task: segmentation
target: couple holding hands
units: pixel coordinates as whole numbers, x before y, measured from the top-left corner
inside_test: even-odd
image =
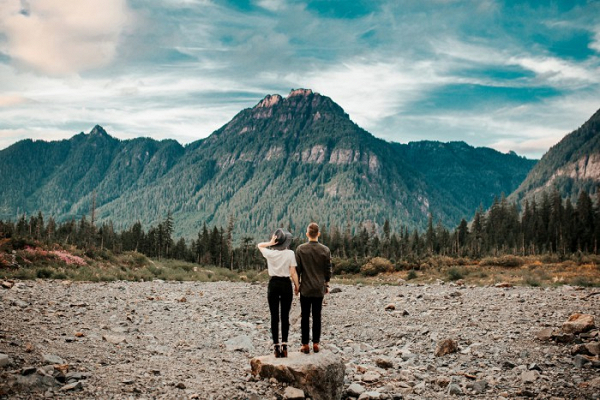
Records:
[[[329,282],[331,275],[331,258],[329,248],[318,242],[320,234],[319,227],[316,223],[310,223],[306,232],[308,242],[298,246],[295,253],[288,248],[292,240],[292,234],[282,229],[277,229],[269,242],[263,242],[256,245],[266,259],[270,278],[267,297],[271,316],[271,329],[274,346],[274,353],[276,358],[287,357],[288,349],[287,343],[289,330],[289,315],[294,294],[300,295],[301,313],[301,353],[310,354],[309,340],[310,328],[310,318],[312,313],[312,332],[313,352],[320,352],[319,344],[321,332],[321,313],[324,295],[329,292]],[[282,341],[279,343],[279,324],[281,320]],[[294,288],[292,292],[292,281]]]

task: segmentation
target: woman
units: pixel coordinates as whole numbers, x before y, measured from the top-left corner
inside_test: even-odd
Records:
[[[268,271],[270,278],[267,297],[271,316],[271,329],[274,346],[274,353],[277,358],[288,357],[287,344],[289,329],[289,314],[293,298],[292,284],[292,280],[297,291],[299,287],[296,271],[296,261],[294,252],[288,248],[292,240],[291,233],[278,228],[272,236],[270,242],[261,242],[257,246],[267,261]],[[280,318],[279,313],[281,307],[281,321],[282,341],[280,345],[279,341],[279,322]]]

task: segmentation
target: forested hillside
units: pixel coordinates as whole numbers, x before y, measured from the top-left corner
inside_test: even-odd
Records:
[[[510,197],[510,201],[518,201],[522,203],[525,198],[531,201],[534,197],[540,198],[542,192],[548,192],[556,190],[564,197],[568,197],[573,201],[577,200],[581,192],[596,193],[597,187],[600,182],[600,109],[592,117],[579,128],[566,136],[546,153],[518,188]]]
[[[267,96],[253,108],[243,110],[228,123],[207,138],[184,146],[170,140],[160,141],[144,138],[123,141],[113,138],[97,125],[89,134],[79,134],[70,139],[57,142],[22,141],[0,152],[0,218],[15,220],[24,213],[31,215],[40,211],[60,222],[87,214],[97,222],[113,221],[117,230],[129,229],[137,220],[145,225],[155,224],[170,213],[173,217],[175,234],[193,238],[204,223],[217,226],[233,225],[239,234],[260,235],[278,226],[288,227],[293,231],[301,230],[313,219],[325,226],[343,229],[348,226],[380,230],[386,219],[396,233],[403,227],[424,229],[429,215],[447,226],[456,226],[462,218],[471,218],[478,205],[490,206],[495,196],[512,192],[536,162],[485,148],[474,148],[464,143],[419,142],[406,145],[391,143],[376,138],[353,123],[341,107],[329,98],[305,89],[293,90],[286,98],[277,95]]]

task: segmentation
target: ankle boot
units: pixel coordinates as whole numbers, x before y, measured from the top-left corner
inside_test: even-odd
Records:
[[[288,356],[288,354],[287,343],[283,343],[281,346],[281,358],[287,358]]]
[[[308,344],[303,344],[301,347],[300,352],[305,353],[303,354],[308,354],[310,353],[310,349]]]
[[[275,344],[274,347],[274,356],[277,358],[281,358],[282,356],[281,349],[279,344]]]
[[[314,353],[318,353],[320,350],[319,343],[313,343],[313,351]]]

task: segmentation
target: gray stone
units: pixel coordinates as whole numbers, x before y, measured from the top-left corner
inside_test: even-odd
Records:
[[[250,363],[253,375],[266,379],[274,378],[279,382],[284,382],[301,389],[313,400],[323,400],[328,399],[337,400],[341,399],[343,392],[345,366],[341,356],[325,349],[307,356],[299,352],[290,352],[287,358],[276,358],[272,355],[253,358]]]
[[[576,314],[571,315],[567,321],[562,324],[562,329],[565,333],[569,333],[576,334],[588,331],[594,328],[595,326],[594,316],[587,314],[574,313]]]
[[[523,371],[521,374],[521,379],[523,383],[532,383],[536,381],[539,377],[539,372],[535,370],[531,370],[527,371]]]
[[[591,362],[590,360],[589,360],[585,357],[581,355],[578,355],[574,357],[573,362],[576,368],[582,368],[587,364]]]
[[[376,391],[368,391],[370,392],[365,392],[359,396],[358,400],[374,400],[381,399],[382,397],[381,393]]]
[[[393,362],[387,359],[381,358],[379,358],[375,360],[375,364],[380,368],[387,369],[393,368],[394,365]]]
[[[300,389],[290,386],[288,386],[285,390],[284,392],[283,399],[288,400],[304,400],[305,398],[304,391]]]
[[[486,391],[488,384],[486,380],[480,380],[482,381],[478,381],[471,383],[470,383],[466,386],[471,389],[478,394],[482,394]]]
[[[21,373],[21,375],[29,375],[35,373],[37,369],[33,366],[30,366],[22,368]]]
[[[342,289],[338,287],[336,287],[330,290],[330,292],[331,294],[340,293],[342,292]]]
[[[245,335],[240,335],[226,341],[225,343],[227,351],[245,351],[250,352],[254,351],[254,346],[252,340],[249,336]]]
[[[536,334],[537,339],[541,341],[548,341],[552,339],[554,334],[555,334],[554,329],[555,328],[546,328],[541,331],[537,333]]]
[[[587,343],[585,346],[588,352],[592,355],[596,355],[596,356],[600,355],[600,342],[595,342],[593,343]]]
[[[83,389],[83,383],[79,381],[71,383],[70,383],[60,388],[62,389],[59,390],[63,391],[67,391],[74,390]]]
[[[346,391],[349,396],[357,397],[359,396],[367,390],[361,385],[357,383],[352,383],[347,389]]]
[[[11,304],[14,306],[16,306],[22,308],[27,308],[29,305],[29,303],[23,301],[18,299],[14,299]]]
[[[370,370],[371,371],[367,371],[363,376],[362,381],[364,382],[371,383],[379,381],[380,377],[381,379],[381,374],[378,373],[378,372]]]
[[[9,365],[10,364],[10,360],[8,355],[1,353],[0,354],[0,367],[4,367]]]
[[[125,337],[127,336],[119,335],[104,335],[103,334],[102,339],[112,344],[119,345],[117,344],[125,343],[127,338]]]
[[[448,385],[448,394],[451,395],[462,395],[463,393],[463,392],[460,386],[457,384],[456,384],[453,383]]]
[[[58,356],[51,354],[43,354],[42,357],[43,357],[43,361],[46,365],[49,364],[66,364],[66,363],[63,359]]]
[[[458,345],[456,341],[452,339],[448,338],[441,341],[437,343],[436,348],[434,353],[436,357],[440,357],[448,354],[456,352],[458,349]]]

